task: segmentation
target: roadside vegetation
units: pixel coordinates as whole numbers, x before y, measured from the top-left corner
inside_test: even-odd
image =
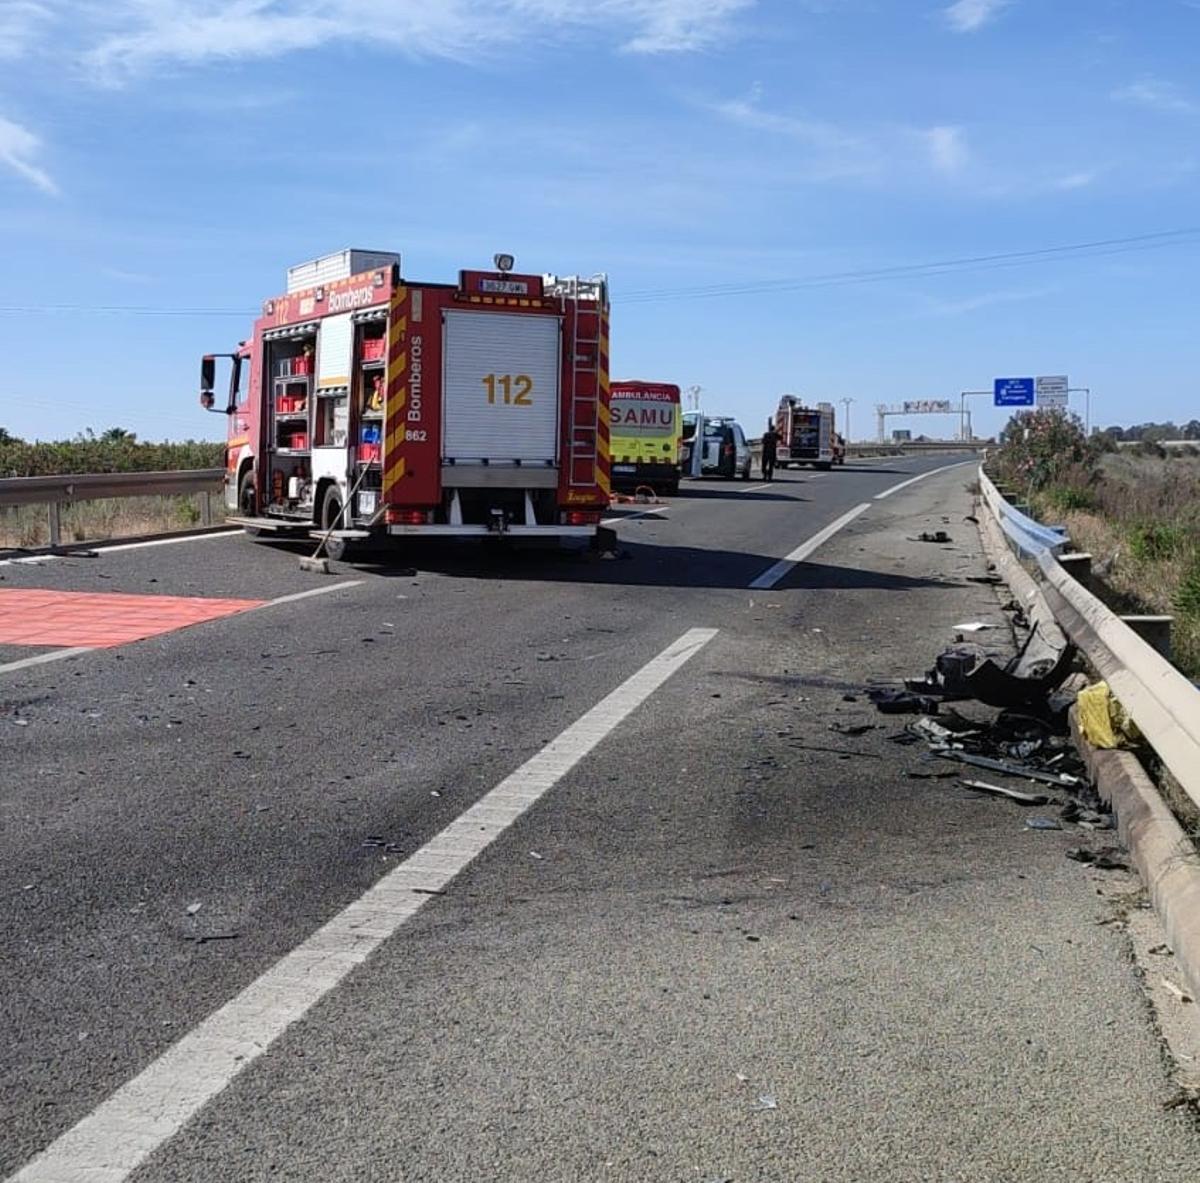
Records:
[[[1014,416],[1002,433],[1001,444],[988,463],[994,474],[1020,494],[1040,521],[1065,525],[1076,548],[1092,553],[1094,573],[1115,593],[1115,607],[1126,612],[1174,615],[1173,647],[1175,664],[1189,677],[1200,678],[1200,446],[1165,449],[1150,439],[1118,452],[1110,433],[1086,437],[1079,417],[1060,411],[1039,410]]]
[[[135,433],[117,427],[98,434],[90,430],[70,440],[26,442],[0,428],[0,478],[96,473],[147,472],[221,467],[224,463],[224,444],[202,441],[149,443],[137,440]],[[196,525],[202,516],[195,497],[173,496],[87,501],[64,506],[62,513],[62,534],[65,541],[79,542],[174,530]],[[47,545],[49,538],[47,512],[43,505],[0,508],[0,549],[31,548]],[[212,502],[214,517],[218,521],[223,512],[216,497]]]

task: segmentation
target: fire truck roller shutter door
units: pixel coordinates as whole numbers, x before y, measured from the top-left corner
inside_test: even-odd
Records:
[[[444,421],[443,456],[460,463],[481,460],[553,463],[558,460],[560,388],[560,323],[557,317],[487,312],[447,311],[444,315]]]

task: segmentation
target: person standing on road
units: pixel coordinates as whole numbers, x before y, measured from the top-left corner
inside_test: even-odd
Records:
[[[773,474],[776,464],[778,442],[780,437],[773,423],[768,419],[768,427],[761,440],[761,462],[763,479],[769,481],[773,479]]]

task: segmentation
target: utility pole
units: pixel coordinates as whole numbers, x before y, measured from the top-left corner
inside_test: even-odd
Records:
[[[1085,393],[1085,438],[1090,437],[1090,388],[1084,387],[1068,388],[1068,394],[1073,393]]]
[[[844,408],[844,420],[845,440],[848,445],[852,440],[851,431],[850,406],[855,400],[849,396],[840,400]]]
[[[959,439],[964,442],[973,437],[968,435],[969,416],[966,407],[966,401],[968,397],[990,396],[994,393],[989,390],[966,390],[960,392],[960,426]]]

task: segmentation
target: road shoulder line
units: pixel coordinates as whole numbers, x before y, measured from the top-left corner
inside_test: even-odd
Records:
[[[917,475],[875,495],[873,499],[877,501],[885,499],[898,492],[926,478],[951,469],[974,463],[973,459],[939,467]]]
[[[871,507],[869,502],[864,502],[842,515],[796,548],[786,556],[756,577],[748,586],[753,590],[768,590],[776,586],[789,572],[847,525]]]

